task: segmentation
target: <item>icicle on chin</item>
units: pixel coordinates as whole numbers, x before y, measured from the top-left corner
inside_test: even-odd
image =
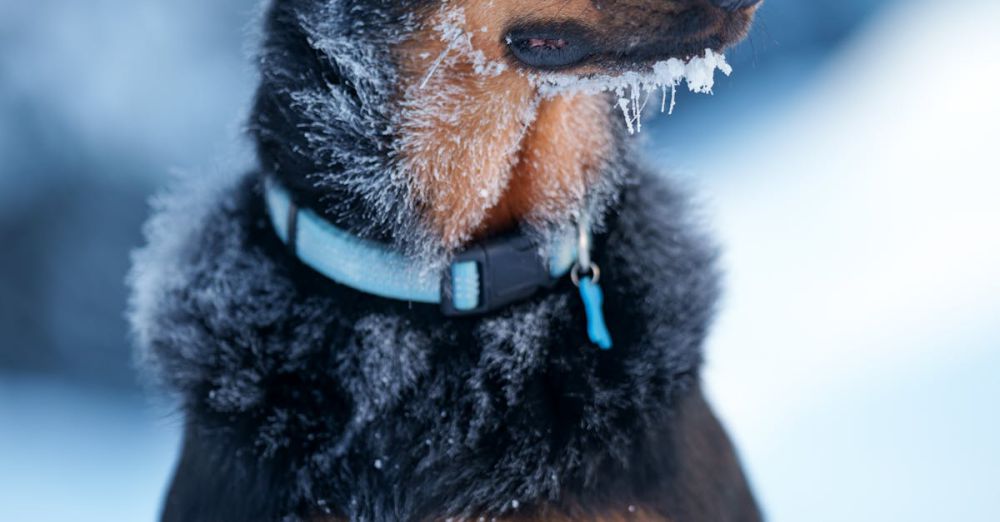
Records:
[[[686,61],[676,58],[657,62],[645,71],[629,71],[618,73],[576,75],[565,73],[533,73],[528,75],[543,96],[554,96],[570,93],[596,94],[603,92],[612,92],[617,98],[617,106],[622,110],[630,135],[642,131],[642,114],[651,96],[657,92],[662,92],[661,111],[672,114],[676,104],[677,88],[684,82],[690,91],[697,93],[712,94],[716,69],[728,77],[732,72],[732,68],[727,62],[724,55],[707,48],[704,55],[691,58]],[[667,102],[668,89],[670,93],[669,108]]]

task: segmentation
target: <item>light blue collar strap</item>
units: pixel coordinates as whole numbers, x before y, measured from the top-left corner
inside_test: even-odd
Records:
[[[419,264],[382,244],[360,238],[336,227],[309,209],[300,209],[295,206],[286,190],[269,177],[265,182],[265,197],[267,209],[277,234],[304,264],[337,283],[380,297],[411,302],[439,304],[447,315],[464,315],[487,312],[528,296],[540,287],[549,285],[569,272],[577,259],[577,243],[575,235],[568,236],[547,251],[549,259],[543,261],[536,246],[523,237],[475,246],[457,256],[442,277],[420,269]]]

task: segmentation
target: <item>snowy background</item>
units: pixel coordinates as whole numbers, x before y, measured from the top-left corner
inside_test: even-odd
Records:
[[[715,97],[680,96],[676,113],[647,123],[643,137],[649,158],[696,189],[726,250],[727,296],[707,354],[709,391],[739,447],[771,521],[1000,521],[1000,407],[1000,169],[992,158],[1000,137],[1000,4],[994,0],[929,1],[767,0],[751,40],[729,55],[736,73],[718,84]],[[255,82],[245,54],[257,7],[252,0],[33,0],[0,0],[0,521],[137,521],[154,519],[177,447],[179,418],[143,394],[131,370],[123,311],[128,251],[138,245],[148,197],[176,169],[210,172],[237,163],[244,146],[234,139]]]

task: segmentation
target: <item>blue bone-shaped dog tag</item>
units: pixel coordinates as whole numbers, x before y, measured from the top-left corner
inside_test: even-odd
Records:
[[[593,282],[592,277],[585,277],[580,280],[579,287],[587,318],[587,329],[590,340],[603,350],[610,350],[613,344],[610,333],[605,322],[603,310],[603,293],[599,285]]]

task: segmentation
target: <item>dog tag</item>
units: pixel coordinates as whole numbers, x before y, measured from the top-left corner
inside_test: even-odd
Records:
[[[603,310],[603,293],[599,285],[588,276],[580,279],[579,287],[587,318],[587,329],[590,340],[604,351],[612,348],[613,343],[605,321]]]

